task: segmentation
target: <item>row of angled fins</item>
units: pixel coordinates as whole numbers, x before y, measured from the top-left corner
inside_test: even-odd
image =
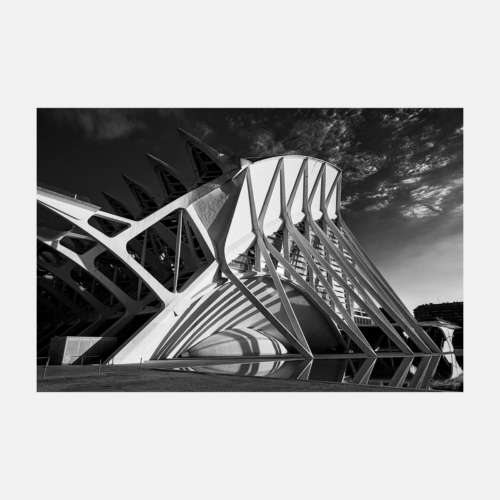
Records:
[[[200,186],[217,178],[226,172],[240,167],[242,159],[218,153],[207,146],[189,134],[179,129],[179,131],[185,142],[187,152],[193,164],[194,180],[189,180],[189,177],[183,174],[166,163],[148,154],[147,158],[153,167],[163,192],[160,196],[147,187],[125,175],[122,175],[140,208],[132,207],[116,197],[106,192],[102,193],[111,206],[116,215],[131,220],[140,220],[173,201]]]

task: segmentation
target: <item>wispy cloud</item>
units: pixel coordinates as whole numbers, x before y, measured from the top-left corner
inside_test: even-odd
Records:
[[[404,179],[399,182],[403,185],[414,184],[420,181],[421,179],[421,177],[411,177],[413,178]]]
[[[421,218],[431,216],[435,216],[441,214],[445,211],[443,207],[444,202],[448,196],[454,189],[454,185],[442,186],[431,186],[425,185],[411,191],[410,196],[410,200],[414,204],[409,206],[404,206],[401,212],[403,216],[411,218]],[[457,207],[453,207],[452,210]]]
[[[354,195],[349,195],[345,197],[345,198],[341,200],[341,208],[344,209],[345,209],[350,205],[359,199],[359,193],[355,193]]]
[[[389,204],[389,200],[385,199],[373,205],[368,206],[365,210],[370,211],[377,211],[386,208]]]
[[[455,208],[462,203],[461,190],[463,179],[450,180],[446,186],[442,184],[415,186],[422,178],[414,178],[409,182],[402,181],[396,182],[382,181],[377,185],[375,190],[365,196],[365,199],[369,200],[373,203],[365,207],[365,211],[378,211],[387,208],[394,208],[401,207],[401,213],[404,217],[413,218],[420,218],[453,211],[458,212]]]
[[[418,175],[436,169],[445,167],[453,161],[457,159],[457,155],[448,156],[436,155],[427,155],[422,161],[413,159],[413,153],[409,153],[405,158],[402,158],[396,170],[396,174],[403,176]]]
[[[393,138],[401,140],[399,149],[394,156],[395,173],[400,176],[405,177],[419,175],[443,168],[461,159],[462,153],[462,142],[463,126],[457,127],[454,121],[448,121],[443,117],[436,123],[426,125],[432,110],[419,110],[416,114],[412,113],[411,118],[402,119],[399,126],[395,126]]]
[[[439,215],[440,212],[435,210],[428,206],[420,204],[417,204],[407,208],[404,208],[403,206],[402,215],[408,218],[420,218]]]
[[[146,125],[142,116],[142,110],[112,109],[54,109],[51,114],[54,119],[58,121],[80,129],[88,139],[101,140],[110,140],[121,139],[127,137],[135,131],[145,129]]]
[[[442,208],[440,206],[445,198],[450,192],[453,188],[451,186],[443,187],[427,186],[423,186],[417,189],[416,189],[411,192],[411,198],[417,202],[424,203],[432,210],[438,212],[442,212]]]
[[[341,161],[339,162],[344,171],[343,178],[347,181],[355,182],[363,180],[378,172],[382,167],[386,157],[374,154],[366,153],[360,153],[358,154],[347,154],[343,156]]]
[[[377,211],[388,207],[391,200],[393,200],[400,187],[398,184],[389,183],[388,181],[383,181],[377,185],[375,192],[366,196],[367,199],[371,199],[378,200],[378,202],[369,206],[364,209],[370,211]]]

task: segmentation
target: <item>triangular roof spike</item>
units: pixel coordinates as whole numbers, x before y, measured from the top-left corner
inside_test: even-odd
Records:
[[[191,134],[181,128],[177,128],[178,132],[184,142],[194,142],[197,146],[201,147],[201,149],[215,160],[218,160],[220,153],[197,138]]]
[[[162,196],[156,193],[150,188],[122,173],[123,180],[124,179],[136,200],[141,207],[142,208],[148,208],[143,206],[143,202],[137,197],[136,190],[133,188],[138,188],[143,191],[151,198],[152,198],[159,208],[162,204]]]
[[[122,176],[126,182],[129,186],[136,186],[140,188],[145,191],[149,195],[157,200],[161,200],[161,196],[149,187],[133,179],[125,174],[122,174]]]
[[[245,166],[249,164],[247,160],[236,156],[218,152],[216,150],[186,131],[178,127],[179,134],[184,143],[188,142],[193,143],[214,160],[220,164],[226,171],[232,170],[239,167]],[[229,169],[226,167],[234,167]]]
[[[149,154],[146,154],[148,160],[153,167],[155,167],[158,165],[162,166],[168,170],[179,180],[183,183],[184,183],[183,178],[183,174],[179,171],[165,162]]]
[[[116,212],[115,208],[112,203],[115,203],[124,207],[134,218],[135,219],[137,219],[139,215],[139,210],[138,212],[137,208],[131,206],[117,197],[106,192],[102,191],[101,192],[105,198],[111,206],[114,211]],[[123,214],[116,214],[118,215],[123,217]]]
[[[176,181],[182,185],[186,192],[187,192],[196,187],[196,184],[195,184],[187,178],[176,169],[172,167],[164,162],[148,154],[148,160],[153,167],[155,174],[158,179],[159,184],[162,190],[164,197],[169,198],[170,194],[168,190],[165,185],[164,173],[168,173],[168,177],[173,177]]]

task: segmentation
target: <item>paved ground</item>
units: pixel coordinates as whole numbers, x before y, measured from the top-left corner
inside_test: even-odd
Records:
[[[170,371],[178,366],[221,364],[234,362],[234,360],[177,360],[144,363],[140,371],[139,364],[103,366],[99,375],[97,365],[71,366],[48,366],[45,380],[43,377],[44,367],[37,366],[37,392],[43,392],[409,392],[430,392],[417,390],[325,382],[259,378],[230,375]]]

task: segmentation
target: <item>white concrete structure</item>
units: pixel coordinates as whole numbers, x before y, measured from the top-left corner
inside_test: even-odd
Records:
[[[331,163],[299,155],[248,160],[220,154],[184,131],[180,131],[193,169],[184,173],[149,155],[163,193],[159,194],[125,176],[139,208],[133,208],[109,194],[104,193],[116,214],[108,213],[80,198],[39,186],[37,194],[39,211],[38,234],[39,307],[47,320],[39,324],[38,347],[41,354],[53,335],[71,335],[117,337],[117,349],[107,361],[126,363],[191,355],[226,355],[220,343],[205,340],[225,332],[240,332],[234,337],[242,354],[294,353],[310,359],[316,354],[356,350],[375,358],[378,347],[366,338],[361,323],[376,325],[389,344],[406,354],[442,352],[419,325],[369,259],[340,216],[341,171]],[[382,306],[396,322],[392,325],[380,310]],[[236,347],[225,341],[228,356]]]

